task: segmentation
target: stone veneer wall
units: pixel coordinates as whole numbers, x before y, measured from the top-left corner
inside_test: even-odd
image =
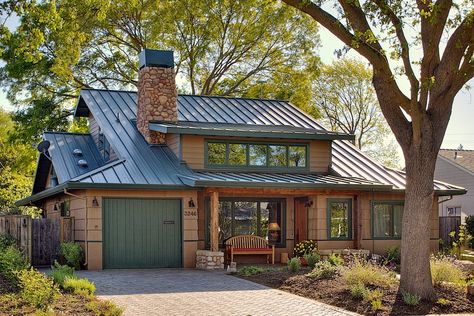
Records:
[[[224,253],[222,252],[214,252],[207,250],[197,250],[196,255],[196,267],[197,269],[208,270],[220,270],[224,269]]]
[[[177,122],[177,93],[175,81],[175,72],[174,68],[155,67],[145,67],[139,70],[138,96],[137,119],[137,128],[149,143],[154,144],[163,144],[166,142],[165,135],[154,131],[149,131],[149,121],[156,121]]]

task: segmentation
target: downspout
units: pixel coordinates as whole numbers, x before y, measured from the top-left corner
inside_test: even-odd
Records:
[[[85,241],[84,239],[85,247],[85,259],[84,266],[87,266],[88,262],[88,218],[87,201],[87,197],[84,197],[73,194],[67,191],[67,189],[64,189],[63,191],[65,195],[67,195],[75,197],[81,199],[86,200],[85,211],[85,237],[84,235]]]

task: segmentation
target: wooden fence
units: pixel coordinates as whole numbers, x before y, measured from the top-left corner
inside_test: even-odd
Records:
[[[15,215],[7,215],[5,216],[0,216],[0,234],[8,234],[14,237],[17,241],[17,245],[25,254],[32,265],[50,265],[58,258],[60,242],[74,241],[74,217],[65,217],[58,219],[46,219],[48,218],[33,219],[29,216]]]
[[[440,238],[443,242],[444,247],[450,247],[452,244],[453,238],[448,235],[453,231],[459,232],[459,227],[461,224],[461,217],[459,216],[440,216],[439,219],[439,236]]]

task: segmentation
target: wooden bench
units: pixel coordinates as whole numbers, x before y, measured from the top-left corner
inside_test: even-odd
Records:
[[[267,240],[261,237],[253,235],[238,235],[240,236],[235,236],[228,239],[225,242],[228,253],[230,253],[230,259],[232,263],[233,261],[234,255],[257,255],[262,254],[267,255],[267,262],[269,262],[268,256],[272,255],[271,256],[272,260],[271,260],[274,265],[275,249],[275,245],[269,245]]]

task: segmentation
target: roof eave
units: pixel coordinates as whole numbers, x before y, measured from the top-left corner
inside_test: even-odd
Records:
[[[279,132],[253,131],[225,130],[190,128],[175,126],[167,126],[160,124],[150,123],[149,128],[151,130],[166,134],[186,134],[191,135],[214,136],[223,136],[246,137],[278,138],[291,139],[323,140],[354,140],[356,136],[349,134],[317,133],[287,132],[277,131]]]

